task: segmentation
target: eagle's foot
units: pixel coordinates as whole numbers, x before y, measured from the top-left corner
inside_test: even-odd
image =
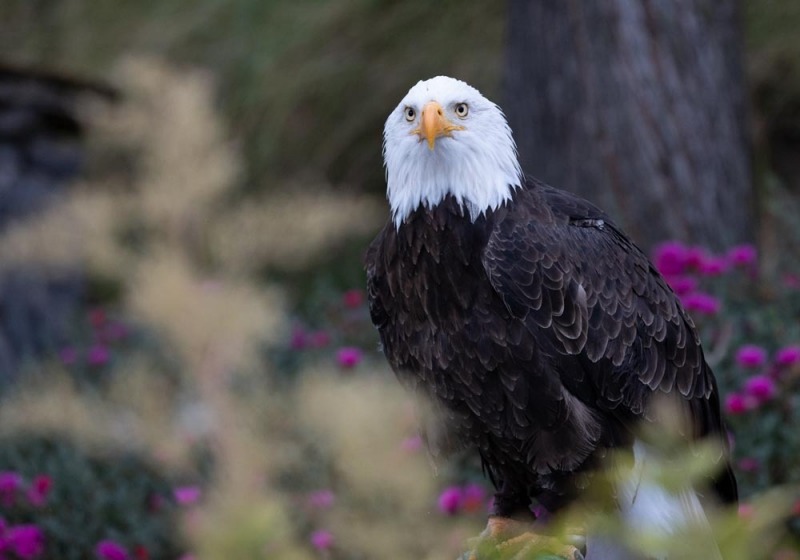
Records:
[[[552,536],[535,533],[531,531],[531,524],[507,518],[492,516],[489,520],[486,528],[480,536],[470,541],[470,552],[464,557],[470,560],[531,560],[549,558],[565,558],[569,560],[582,560],[583,556],[580,550],[571,544],[567,544]]]

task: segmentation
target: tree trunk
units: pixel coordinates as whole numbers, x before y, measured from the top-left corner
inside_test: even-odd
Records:
[[[509,0],[505,109],[516,137],[524,170],[557,187],[572,191],[594,202],[615,218],[644,249],[665,239],[678,239],[719,249],[753,239],[754,204],[739,33],[738,7],[735,0]]]

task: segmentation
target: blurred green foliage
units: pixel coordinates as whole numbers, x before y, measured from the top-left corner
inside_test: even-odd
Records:
[[[177,508],[172,497],[172,489],[166,478],[146,459],[130,452],[115,455],[107,450],[102,454],[90,454],[61,436],[54,437],[38,434],[21,433],[0,438],[0,471],[21,473],[25,476],[44,475],[51,479],[52,486],[43,505],[33,508],[21,496],[12,507],[3,507],[3,520],[10,524],[35,522],[46,534],[44,557],[53,560],[82,560],[94,557],[95,546],[101,540],[110,539],[126,545],[130,549],[140,546],[146,547],[150,558],[177,558],[183,549],[178,524]]]
[[[175,62],[202,66],[212,70],[219,83],[219,103],[230,122],[234,138],[240,142],[248,163],[247,186],[280,188],[276,181],[297,175],[353,184],[379,192],[383,187],[380,147],[383,122],[388,111],[417,80],[443,73],[460,76],[496,97],[500,78],[504,3],[473,0],[437,2],[373,0],[345,0],[337,3],[314,0],[185,0],[98,2],[90,0],[7,0],[0,5],[0,48],[5,60],[104,80],[113,61],[125,53],[157,53]]]

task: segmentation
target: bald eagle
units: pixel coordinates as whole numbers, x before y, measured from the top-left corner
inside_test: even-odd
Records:
[[[671,289],[643,253],[606,214],[587,201],[523,175],[509,125],[500,108],[463,81],[441,76],[415,84],[385,122],[383,151],[391,218],[369,247],[366,257],[370,313],[390,365],[403,385],[430,399],[438,423],[425,433],[432,453],[460,447],[475,448],[497,491],[489,529],[501,527],[501,520],[528,515],[534,501],[555,513],[579,495],[585,475],[609,448],[633,449],[638,461],[647,449],[636,438],[636,423],[651,421],[657,394],[676,400],[690,421],[689,439],[715,437],[727,445],[714,375],[706,362],[694,324]],[[725,454],[719,455],[720,468],[708,485],[722,503],[736,502],[737,486]],[[635,492],[626,508],[635,515],[649,515],[637,510]],[[688,508],[702,508],[692,488]],[[677,515],[692,516],[685,506],[676,507]]]

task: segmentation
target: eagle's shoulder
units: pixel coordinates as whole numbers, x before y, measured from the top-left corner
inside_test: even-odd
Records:
[[[607,224],[615,228],[617,227],[612,220],[604,211],[585,199],[570,192],[555,188],[535,178],[527,177],[524,186],[516,192],[517,196],[512,211],[512,220],[524,220],[535,217],[540,221],[550,222],[561,225],[571,225],[581,227],[602,226]]]

